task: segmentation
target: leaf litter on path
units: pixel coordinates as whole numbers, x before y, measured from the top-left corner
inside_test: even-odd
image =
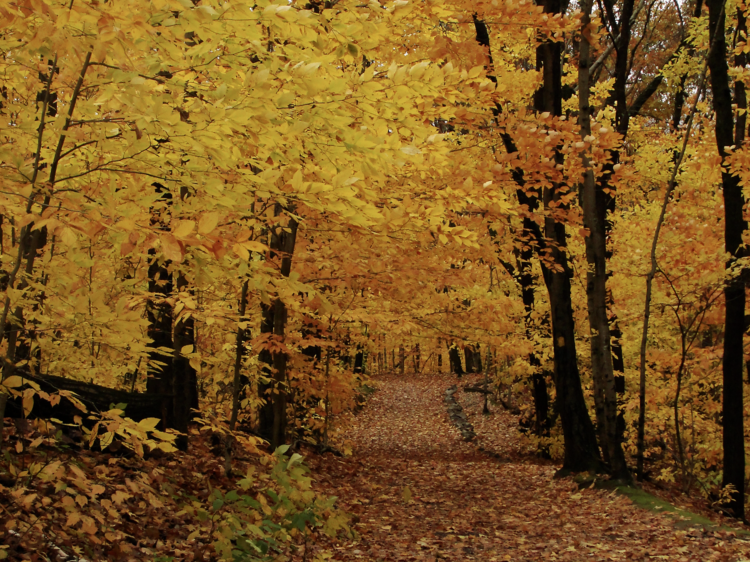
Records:
[[[328,455],[309,458],[321,492],[339,497],[339,505],[353,516],[352,525],[357,538],[314,547],[333,549],[333,560],[400,561],[559,561],[600,560],[738,561],[750,558],[750,543],[729,532],[706,532],[695,529],[677,529],[669,517],[640,510],[625,497],[609,491],[591,489],[581,490],[570,479],[552,479],[557,466],[520,452],[516,417],[497,410],[490,416],[481,416],[481,396],[456,393],[478,435],[476,442],[465,442],[450,421],[443,400],[445,392],[456,380],[446,375],[398,376],[379,377],[376,392],[345,433],[354,447],[352,457],[340,458]],[[500,461],[478,450],[478,445],[500,454]]]

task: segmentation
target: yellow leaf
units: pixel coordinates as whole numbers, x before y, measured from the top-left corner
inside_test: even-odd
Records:
[[[112,442],[114,437],[114,433],[112,432],[107,432],[103,434],[102,434],[99,439],[100,443],[100,446],[102,450],[106,449]]]
[[[234,244],[233,246],[233,250],[241,259],[245,260],[249,260],[250,256],[250,255],[248,251],[244,246],[244,244]]]
[[[122,491],[117,490],[114,494],[112,494],[111,498],[116,504],[121,505],[123,502],[132,497],[132,495]]]
[[[266,252],[269,248],[267,246],[257,241],[247,241],[242,243],[242,245],[246,250],[262,253]]]
[[[66,522],[66,527],[71,527],[78,523],[80,520],[80,515],[78,512],[72,511],[74,512],[69,513],[68,518]]]
[[[150,431],[154,430],[161,420],[158,418],[146,418],[137,423],[140,428],[146,431]]]
[[[28,417],[33,409],[34,403],[34,391],[31,389],[27,389],[24,395],[22,402],[24,413],[24,417]]]
[[[484,67],[482,66],[476,66],[469,71],[468,76],[470,78],[475,78],[479,76],[484,71]]]
[[[173,235],[165,233],[160,236],[160,238],[162,245],[162,250],[164,257],[177,263],[181,262],[183,258],[183,251],[181,246]]]
[[[135,435],[131,433],[130,440],[132,445],[135,452],[140,458],[144,458],[144,453],[143,446],[139,438]]]
[[[66,246],[73,247],[77,247],[78,239],[75,233],[70,228],[66,227],[62,229],[60,234],[60,238]]]
[[[192,353],[194,348],[195,347],[191,344],[182,347],[180,351],[182,355],[186,355]]]
[[[207,234],[213,231],[216,227],[218,223],[219,219],[218,213],[214,212],[210,212],[202,215],[199,221],[198,226],[198,232],[202,234]]]
[[[24,383],[24,379],[19,376],[15,375],[7,378],[2,383],[5,387],[10,388],[15,388],[20,386]]]
[[[132,218],[127,218],[120,221],[115,226],[125,231],[132,231],[135,226],[135,222]]]
[[[178,238],[185,238],[191,234],[195,227],[195,222],[190,220],[186,221],[180,221],[177,227],[173,232],[174,236]]]

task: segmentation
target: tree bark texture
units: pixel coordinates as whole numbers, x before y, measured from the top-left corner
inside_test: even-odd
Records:
[[[532,377],[532,391],[535,409],[535,420],[534,433],[539,436],[549,436],[549,398],[546,380],[547,373],[542,369],[538,356],[533,350],[529,355],[528,360],[530,365],[534,370]],[[525,243],[517,255],[517,263],[518,273],[516,277],[521,289],[522,301],[524,305],[524,318],[526,338],[532,342],[531,324],[535,301],[534,281],[531,260],[533,253],[532,245]]]
[[[461,358],[459,350],[454,344],[449,345],[449,360],[451,373],[456,375],[459,377],[463,376],[464,372],[461,361]]]
[[[183,314],[175,319],[174,330],[173,389],[174,393],[172,404],[174,416],[174,428],[182,433],[176,440],[176,446],[181,450],[186,450],[188,443],[187,436],[188,424],[192,416],[191,411],[199,408],[198,397],[197,372],[181,349],[191,345],[194,352],[196,343],[195,336],[195,321],[193,317],[186,315],[187,309],[183,309]],[[181,273],[177,278],[175,283],[177,291],[186,291],[188,284],[187,280]]]
[[[286,304],[278,295],[270,304],[262,304],[261,333],[269,334],[273,349],[262,349],[258,358],[267,365],[266,374],[270,381],[259,386],[259,395],[266,401],[259,411],[259,434],[271,444],[272,450],[286,442],[287,418],[286,414],[287,398],[287,353],[278,347],[283,345],[288,314]],[[280,257],[280,275],[287,278],[291,272],[292,258],[295,246],[298,223],[290,217],[286,227],[278,226],[271,232],[269,245],[271,259]],[[282,212],[282,206],[277,203],[275,207],[275,213],[278,218]]]
[[[173,307],[167,300],[173,291],[172,275],[169,270],[171,262],[160,257],[155,248],[148,251],[149,258],[148,279],[149,298],[146,308],[148,322],[147,335],[152,341],[148,357],[147,380],[147,393],[160,395],[163,397],[158,411],[153,412],[153,416],[162,419],[162,429],[174,427],[174,375],[173,352],[174,348],[173,333]],[[151,222],[162,230],[168,230],[171,211],[172,195],[168,188],[155,182],[154,187],[160,197],[151,209]]]
[[[549,294],[554,357],[554,377],[565,446],[563,470],[576,471],[600,470],[602,466],[593,425],[589,416],[581,385],[575,346],[575,328],[572,306],[570,279],[572,275],[565,252],[567,244],[565,226],[547,215],[544,220],[545,235],[552,243],[546,244],[538,224],[530,217],[539,207],[538,197],[527,193],[522,169],[513,170],[513,177],[518,186],[517,193],[519,203],[530,214],[523,219],[523,226],[540,255],[544,280]],[[542,73],[544,83],[534,98],[535,110],[558,116],[562,114],[561,75],[562,49],[560,43],[546,41],[537,48],[537,66]],[[489,34],[485,22],[474,17],[477,41],[489,49]],[[545,13],[561,13],[561,4],[559,0],[546,0],[541,3]],[[558,202],[560,194],[555,189],[545,188],[543,195],[543,201],[546,209],[553,201]],[[509,134],[504,132],[501,136],[507,152],[518,152]],[[546,266],[544,259],[553,261],[561,270]],[[497,117],[502,110],[499,106],[493,111]],[[488,52],[490,65],[492,65],[491,53]]]
[[[605,231],[606,207],[605,194],[597,184],[592,165],[585,147],[581,153],[582,162],[585,169],[580,191],[584,224],[588,232],[585,238],[586,256],[588,265],[586,290],[590,334],[589,335],[596,411],[601,446],[610,465],[612,475],[618,478],[630,478],[623,450],[617,436],[617,398],[615,386],[607,302],[606,281],[607,277],[606,258],[606,235]],[[578,85],[580,134],[583,139],[591,135],[589,67],[591,63],[591,47],[584,30],[579,48],[579,81]],[[582,16],[581,24],[584,29],[590,24],[592,0],[584,0],[581,5]],[[627,110],[621,112],[627,120]],[[618,105],[625,102],[618,99]],[[624,51],[627,45],[621,46]]]
[[[745,450],[744,443],[743,394],[743,347],[745,300],[745,286],[739,273],[730,271],[738,258],[742,257],[742,235],[748,226],[743,216],[744,198],[738,177],[723,169],[722,179],[725,219],[725,249],[730,257],[726,264],[727,274],[724,290],[726,310],[724,339],[723,370],[723,486],[733,486],[735,492],[728,507],[735,517],[744,518]],[[734,120],[733,102],[739,107],[746,105],[744,84],[740,81],[735,82],[734,101],[732,95],[727,60],[727,48],[725,36],[725,2],[721,0],[707,0],[709,15],[709,31],[711,35],[711,50],[708,56],[715,121],[715,132],[718,151],[723,161],[727,155],[727,147],[734,145],[740,146],[744,138],[744,116]],[[739,12],[740,25],[744,28],[744,17]]]
[[[595,434],[583,394],[577,359],[570,279],[572,275],[566,252],[567,242],[565,225],[548,215],[544,219],[545,233],[550,242],[547,249],[552,260],[561,270],[550,268],[543,263],[543,277],[549,293],[555,370],[555,380],[565,443],[564,468],[573,471],[601,470],[601,462]],[[535,96],[535,109],[540,112],[549,112],[556,117],[562,114],[561,76],[562,44],[547,40],[537,47],[537,68],[541,70],[544,83]],[[543,200],[545,209],[549,210],[553,203],[557,204],[561,195],[557,186],[544,189]],[[541,3],[545,13],[560,13],[560,0],[545,0]]]
[[[123,415],[137,421],[154,416],[153,412],[160,408],[163,396],[155,394],[128,392],[86,382],[55,376],[32,376],[26,368],[18,368],[15,374],[39,385],[41,391],[52,394],[62,391],[74,392],[77,398],[90,413],[105,412],[111,409],[111,405],[126,404]],[[85,419],[87,414],[78,408],[68,398],[62,398],[59,404],[52,406],[48,401],[35,396],[29,419],[57,419],[64,423],[72,424],[76,415]],[[24,412],[21,398],[8,397],[5,415],[11,418],[24,418]],[[26,386],[21,386],[15,390],[22,391]]]

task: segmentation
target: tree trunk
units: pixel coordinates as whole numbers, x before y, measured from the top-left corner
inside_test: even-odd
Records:
[[[286,439],[287,369],[287,353],[276,348],[284,343],[287,318],[287,307],[281,298],[277,297],[269,304],[262,304],[261,333],[269,334],[274,341],[274,352],[264,348],[259,355],[259,359],[268,366],[266,376],[271,380],[259,386],[259,395],[266,400],[259,413],[259,434],[271,444],[273,450],[284,443]],[[291,272],[292,258],[296,241],[297,223],[291,216],[286,226],[287,232],[282,226],[276,226],[270,236],[270,259],[280,255],[280,274],[287,278]],[[275,216],[281,216],[282,206],[277,203],[275,207]]]
[[[578,471],[601,470],[601,462],[594,429],[590,419],[582,389],[577,359],[570,279],[572,274],[565,251],[567,244],[565,226],[547,214],[544,221],[545,234],[553,243],[546,249],[558,268],[553,269],[543,264],[543,276],[549,295],[551,314],[555,381],[565,444],[564,462],[563,469]],[[537,68],[542,72],[543,84],[534,97],[535,109],[539,112],[548,112],[556,117],[562,114],[561,75],[562,43],[545,41],[537,49]],[[554,206],[561,206],[559,189],[555,185],[544,188],[543,199],[545,210]],[[561,6],[560,0],[545,0],[541,3],[546,13],[560,13]]]
[[[741,276],[730,271],[737,259],[743,257],[742,236],[747,227],[743,214],[745,202],[739,177],[722,168],[722,182],[725,218],[725,249],[730,257],[726,264],[727,274],[724,290],[726,312],[725,321],[723,367],[723,486],[732,486],[735,492],[728,507],[736,518],[744,518],[745,452],[744,445],[743,389],[742,373],[743,369],[743,347],[745,300],[745,288]],[[725,33],[725,2],[721,0],[707,0],[711,46],[708,61],[711,77],[717,148],[723,162],[727,155],[726,148],[732,145],[741,146],[744,139],[745,115],[738,115],[735,131],[733,103],[740,109],[747,107],[743,81],[737,80],[734,85],[735,90],[733,101],[729,79]],[[738,30],[745,27],[744,17],[738,9]],[[736,63],[745,65],[744,55],[740,55]]]
[[[473,355],[472,362],[475,373],[480,373],[483,371],[482,364],[481,352],[481,348],[479,344],[474,344],[472,348]]]
[[[465,369],[466,373],[471,373],[475,372],[473,361],[474,355],[471,345],[467,344],[464,347]]]
[[[529,364],[534,370],[532,377],[532,386],[536,421],[534,429],[535,434],[539,436],[549,436],[549,398],[546,380],[547,372],[541,370],[541,364],[536,354],[533,350],[529,355]],[[532,342],[531,323],[531,318],[534,310],[535,298],[534,279],[533,279],[531,259],[533,250],[530,244],[523,244],[517,255],[517,265],[518,271],[517,280],[520,286],[522,299],[524,306],[524,319],[526,338]]]
[[[354,365],[354,373],[364,373],[364,354],[362,350],[358,349],[355,354]],[[403,375],[403,361],[402,364],[402,370],[401,374]]]
[[[451,373],[456,375],[460,378],[465,373],[462,367],[460,354],[459,349],[453,344],[449,345],[449,361],[450,365]]]
[[[186,346],[190,346],[191,352],[195,352],[195,322],[192,316],[186,317],[187,308],[182,310],[183,314],[175,320],[174,333],[173,388],[173,407],[174,423],[173,428],[184,434],[177,438],[176,445],[180,450],[187,450],[188,442],[187,434],[189,421],[191,417],[191,410],[197,410],[199,406],[198,401],[197,373],[194,367],[190,365],[189,359],[182,351]],[[186,290],[188,283],[184,276],[180,274],[176,280],[177,291]]]
[[[147,363],[147,393],[161,395],[162,399],[159,412],[154,412],[154,416],[162,419],[162,429],[174,427],[174,372],[173,355],[174,351],[173,332],[173,307],[165,300],[173,293],[173,280],[169,269],[171,264],[170,260],[162,260],[155,249],[150,249],[148,253],[149,257],[148,279],[149,299],[146,306],[146,312],[148,321],[147,336],[152,341]],[[172,193],[164,186],[156,182],[153,186],[160,197],[151,209],[151,225],[158,225],[160,230],[169,230],[168,218],[171,213]]]
[[[516,191],[520,207],[527,209],[529,214],[523,218],[523,230],[535,244],[538,252],[545,252],[544,258],[551,259],[562,270],[548,268],[542,260],[543,277],[549,294],[554,356],[554,378],[557,390],[557,402],[563,430],[565,449],[563,470],[571,471],[601,470],[602,466],[593,425],[590,420],[581,385],[575,347],[575,332],[570,287],[571,271],[564,250],[567,244],[564,224],[557,223],[550,216],[544,220],[545,234],[554,243],[548,248],[537,224],[530,216],[538,207],[538,198],[526,193],[523,169],[517,168],[512,171],[512,176],[518,187]],[[562,111],[561,63],[562,53],[561,45],[547,40],[537,48],[537,67],[542,71],[543,83],[534,100],[537,111],[549,111],[551,115],[560,116]],[[489,49],[489,33],[485,23],[474,16],[477,42]],[[546,209],[553,200],[559,207],[559,193],[547,187],[542,195]],[[548,0],[543,3],[545,13],[562,13],[560,0]],[[507,152],[518,152],[512,139],[507,133],[500,133]],[[501,109],[499,105],[492,112],[498,117]],[[492,54],[488,52],[489,65],[492,65]],[[487,77],[496,82],[495,76]]]
[[[585,148],[580,153],[585,170],[580,190],[584,224],[588,232],[585,238],[586,254],[588,266],[586,292],[590,335],[591,361],[598,426],[602,449],[606,454],[613,477],[626,479],[630,478],[623,450],[617,438],[617,407],[607,302],[606,281],[607,277],[605,220],[607,211],[604,193],[598,188],[589,155]],[[579,125],[582,139],[591,136],[589,68],[591,64],[591,48],[586,33],[582,33],[579,50],[578,92],[579,96]],[[590,23],[590,16],[593,0],[583,0],[581,5],[582,15],[581,25],[584,30]],[[618,104],[624,104],[624,100],[618,100]]]
[[[115,389],[87,382],[55,376],[33,377],[25,366],[17,369],[16,374],[37,384],[42,392],[53,394],[63,390],[75,393],[76,397],[90,413],[105,412],[111,409],[111,405],[125,405],[123,416],[139,421],[153,416],[153,412],[159,408],[163,397],[155,394],[129,392]],[[68,399],[63,397],[57,405],[52,406],[48,400],[35,396],[34,404],[28,419],[47,419],[54,418],[68,424],[75,424],[75,417],[79,416],[85,419],[87,414],[78,408]],[[7,402],[5,416],[13,418],[25,418],[22,399],[6,396]],[[15,390],[23,390],[26,386],[22,386]]]

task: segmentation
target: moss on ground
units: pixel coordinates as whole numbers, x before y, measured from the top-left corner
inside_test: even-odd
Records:
[[[750,537],[750,532],[740,529],[719,525],[705,517],[674,505],[643,490],[630,483],[617,480],[604,480],[593,475],[576,475],[574,480],[580,488],[587,488],[594,487],[595,489],[612,490],[627,497],[638,507],[656,513],[665,513],[675,519],[675,526],[681,530],[698,526],[710,531],[727,531],[734,532],[739,536]]]

